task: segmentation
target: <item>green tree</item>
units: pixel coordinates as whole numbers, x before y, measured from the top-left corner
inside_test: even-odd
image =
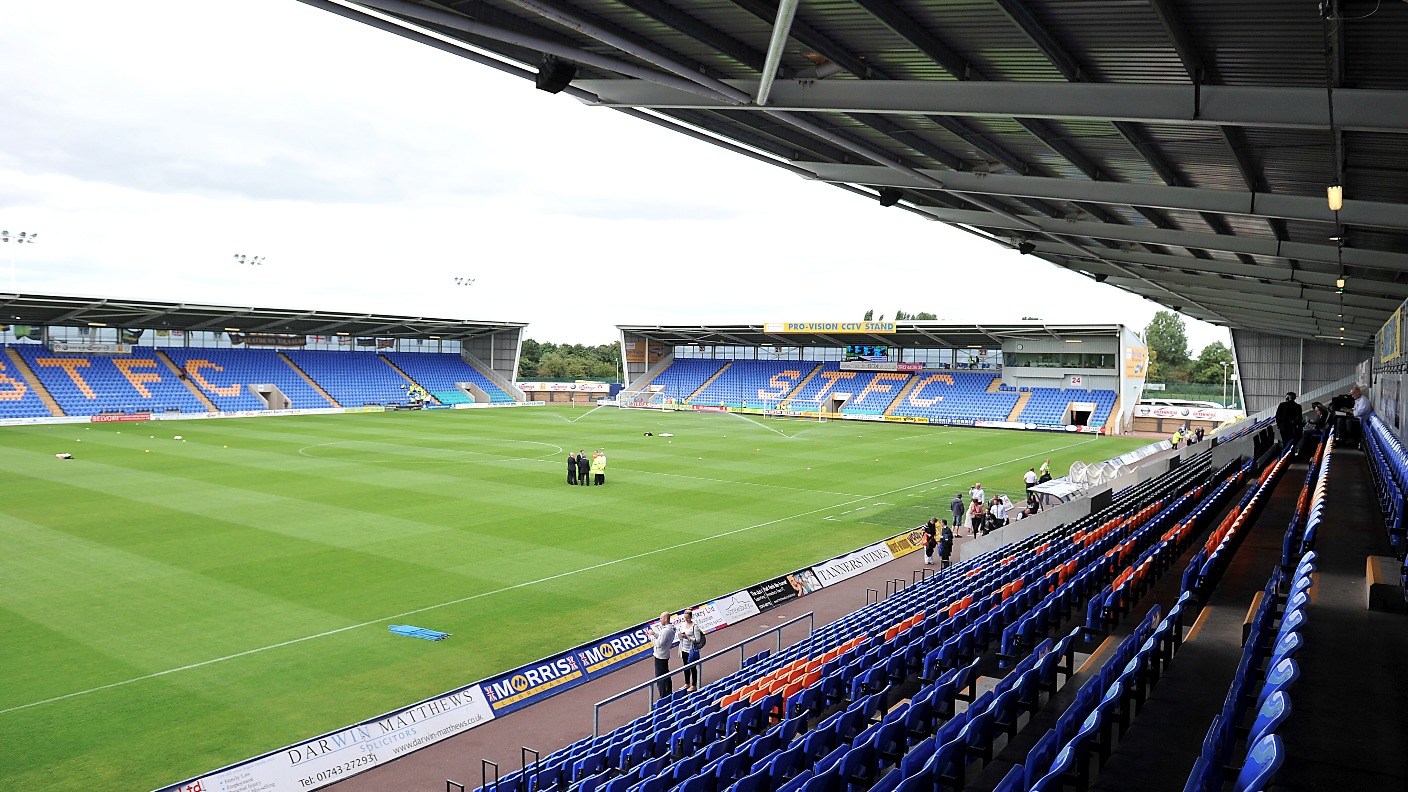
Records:
[[[1182,317],[1174,311],[1159,310],[1145,330],[1145,340],[1148,346],[1151,360],[1149,374],[1150,381],[1187,380],[1189,357],[1186,329]]]
[[[872,321],[874,313],[874,309],[868,309],[865,313],[863,317],[863,321]]]
[[[1223,362],[1228,364],[1227,371],[1230,375],[1230,367],[1233,362],[1231,350],[1220,341],[1205,346],[1191,366],[1190,374],[1194,382],[1209,384],[1219,384],[1223,382],[1224,372]]]
[[[578,344],[558,344],[524,339],[518,374],[521,379],[569,379],[588,378],[620,381],[622,369],[619,344],[610,343],[593,346]]]

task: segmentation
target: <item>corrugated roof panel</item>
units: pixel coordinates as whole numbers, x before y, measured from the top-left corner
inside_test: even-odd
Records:
[[[896,0],[895,5],[972,66],[972,79],[1007,80],[1058,81],[1063,79],[1061,75],[1011,20],[990,0],[954,0],[938,3],[927,0]]]
[[[1401,90],[1408,81],[1408,58],[1404,57],[1404,30],[1408,25],[1408,3],[1388,1],[1372,4],[1362,2],[1345,4],[1346,19],[1342,20],[1346,66],[1345,85],[1356,88]]]
[[[1383,133],[1349,132],[1343,134],[1346,167],[1345,198],[1352,199],[1399,203],[1408,203],[1408,136]]]
[[[1061,0],[1061,2],[1028,3],[1033,13],[1081,67],[1087,80],[1106,82],[1163,83],[1188,83],[1188,77],[1177,53],[1149,3],[1113,3],[1108,0]]]
[[[1288,3],[1282,0],[1184,0],[1175,4],[1204,61],[1222,83],[1232,85],[1274,85],[1307,86],[1324,85],[1325,76],[1323,53],[1325,37],[1315,2]]]
[[[1270,192],[1293,195],[1325,195],[1325,189],[1333,180],[1333,161],[1331,138],[1327,131],[1247,128],[1243,131],[1255,154],[1255,158],[1259,161]]]

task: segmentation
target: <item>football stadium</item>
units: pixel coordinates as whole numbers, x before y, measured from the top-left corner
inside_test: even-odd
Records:
[[[509,321],[22,292],[0,292],[0,452],[8,463],[1,512],[0,788],[161,792],[789,792],[1407,789],[1408,631],[1404,354],[1408,284],[1407,5],[1401,2],[1244,3],[1056,1],[775,3],[662,0],[301,0],[335,25],[355,24],[596,107],[847,192],[847,199],[927,219],[1230,331],[1232,384],[1245,410],[1150,398],[1151,341],[1092,302],[1082,323],[857,319],[776,312],[749,322],[615,323],[618,378],[527,378],[521,372],[532,316]],[[786,277],[745,284],[790,305]],[[9,253],[34,238],[2,231]]]

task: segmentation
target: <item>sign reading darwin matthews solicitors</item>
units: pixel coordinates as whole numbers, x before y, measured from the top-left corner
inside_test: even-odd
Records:
[[[304,792],[318,789],[392,760],[398,756],[470,729],[494,718],[479,684],[475,684],[359,724],[303,742],[171,787],[164,787],[160,792]]]
[[[896,333],[896,323],[891,321],[852,321],[848,322],[764,322],[764,333],[816,333],[843,334],[847,333],[892,334]]]

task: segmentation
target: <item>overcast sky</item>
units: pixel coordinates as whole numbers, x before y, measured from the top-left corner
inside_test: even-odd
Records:
[[[1157,305],[952,229],[605,110],[535,90],[529,83],[289,0],[6,3],[0,42],[0,230],[39,232],[39,242],[19,248],[14,274],[21,293],[97,296],[531,322],[530,337],[587,344],[615,341],[614,324],[855,320],[864,312],[931,311],[952,322],[1008,322],[1030,315],[1052,322],[1120,322],[1143,329]],[[1193,353],[1226,331],[1187,319]],[[235,264],[235,253],[267,257],[259,268]],[[456,276],[476,279],[468,288],[454,286]]]

